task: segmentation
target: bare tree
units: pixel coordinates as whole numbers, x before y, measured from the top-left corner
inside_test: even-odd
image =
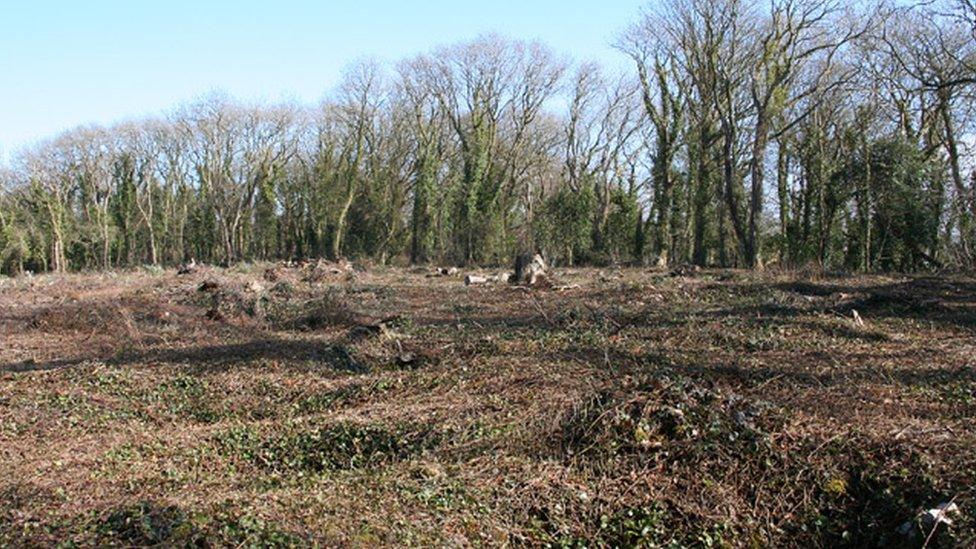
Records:
[[[891,61],[887,64],[895,73],[908,77],[898,81],[888,79],[896,91],[904,96],[917,96],[925,108],[918,111],[922,113],[919,131],[938,122],[940,137],[935,142],[944,148],[956,197],[955,214],[958,220],[961,252],[969,262],[973,260],[973,222],[976,217],[976,190],[966,182],[962,167],[963,163],[959,135],[960,107],[971,102],[971,93],[976,85],[976,38],[967,32],[966,17],[971,15],[972,4],[965,0],[961,0],[956,12],[941,12],[939,4],[912,9],[894,9],[889,13],[878,42],[883,53]]]
[[[679,76],[678,62],[670,42],[655,39],[656,34],[665,23],[660,16],[649,14],[623,37],[620,46],[635,62],[642,94],[644,112],[654,128],[655,142],[653,155],[652,178],[654,185],[654,210],[655,214],[657,265],[666,266],[670,261],[670,252],[675,234],[672,216],[675,180],[673,173],[674,159],[683,136],[685,105],[683,83]]]
[[[572,81],[572,98],[570,102],[568,119],[565,125],[565,176],[567,183],[576,192],[582,192],[584,186],[589,186],[596,201],[594,214],[592,238],[596,250],[603,248],[605,230],[611,207],[612,189],[626,176],[627,156],[639,148],[639,87],[627,77],[607,78],[595,64],[584,64],[578,68]]]

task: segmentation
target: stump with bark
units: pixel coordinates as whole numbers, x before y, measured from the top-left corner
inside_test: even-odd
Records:
[[[516,257],[515,266],[515,273],[509,280],[515,284],[531,286],[541,286],[550,284],[547,268],[544,260],[540,254],[521,254]]]

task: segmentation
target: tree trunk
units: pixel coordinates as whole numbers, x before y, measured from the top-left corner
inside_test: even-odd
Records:
[[[337,218],[335,232],[333,237],[331,255],[333,260],[341,258],[342,244],[344,236],[348,214],[355,195],[355,186],[351,180],[347,185],[347,193],[341,209]]]
[[[762,111],[757,116],[752,148],[752,157],[750,163],[751,192],[748,213],[748,224],[746,238],[744,244],[745,263],[752,268],[760,267],[760,246],[759,223],[762,213],[762,204],[764,177],[764,162],[768,139],[768,126]]]
[[[711,182],[711,164],[709,158],[710,150],[707,129],[701,128],[698,133],[696,180],[694,192],[695,193],[693,239],[693,264],[704,267],[708,260],[708,252],[705,241],[708,227],[708,208],[713,190]]]
[[[789,230],[790,222],[790,201],[788,185],[789,159],[786,145],[780,141],[778,148],[777,165],[777,183],[779,214],[779,225],[782,244],[779,253],[779,261],[784,264],[788,253],[786,251],[794,246]]]
[[[666,267],[669,263],[672,240],[671,229],[671,220],[673,196],[672,181],[670,172],[671,158],[671,146],[669,137],[666,131],[659,131],[658,148],[654,164],[655,182],[658,187],[656,206],[657,213],[655,241],[658,255],[657,266]]]
[[[951,175],[958,197],[957,208],[959,223],[960,246],[966,259],[971,261],[973,257],[971,252],[969,239],[972,235],[971,230],[972,219],[976,216],[976,202],[971,195],[973,190],[967,189],[961,173],[959,155],[954,126],[947,98],[942,98],[939,109],[945,132],[945,145],[947,154],[949,158]]]
[[[723,121],[723,167],[724,195],[727,220],[731,221],[731,225],[741,250],[745,251],[745,247],[748,237],[741,215],[741,208],[739,202],[739,191],[735,173],[734,143],[736,138],[733,124],[728,121]],[[721,237],[724,243],[725,236],[723,229]],[[727,260],[722,262],[724,266],[728,266]]]

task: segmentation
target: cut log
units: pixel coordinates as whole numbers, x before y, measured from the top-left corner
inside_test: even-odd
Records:
[[[484,284],[488,282],[488,278],[482,276],[474,275],[466,275],[464,281],[465,285],[469,286],[472,285]]]

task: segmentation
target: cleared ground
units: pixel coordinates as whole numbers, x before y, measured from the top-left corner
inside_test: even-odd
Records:
[[[851,545],[974,546],[976,530],[976,281],[956,277],[831,277],[815,274],[718,271],[566,270],[555,273],[562,290],[529,290],[504,284],[465,287],[459,277],[427,277],[423,271],[255,265],[222,270],[205,268],[188,275],[152,271],[0,280],[0,545],[72,543],[84,545],[419,545],[768,546]],[[934,531],[918,513],[950,501],[960,509]]]

